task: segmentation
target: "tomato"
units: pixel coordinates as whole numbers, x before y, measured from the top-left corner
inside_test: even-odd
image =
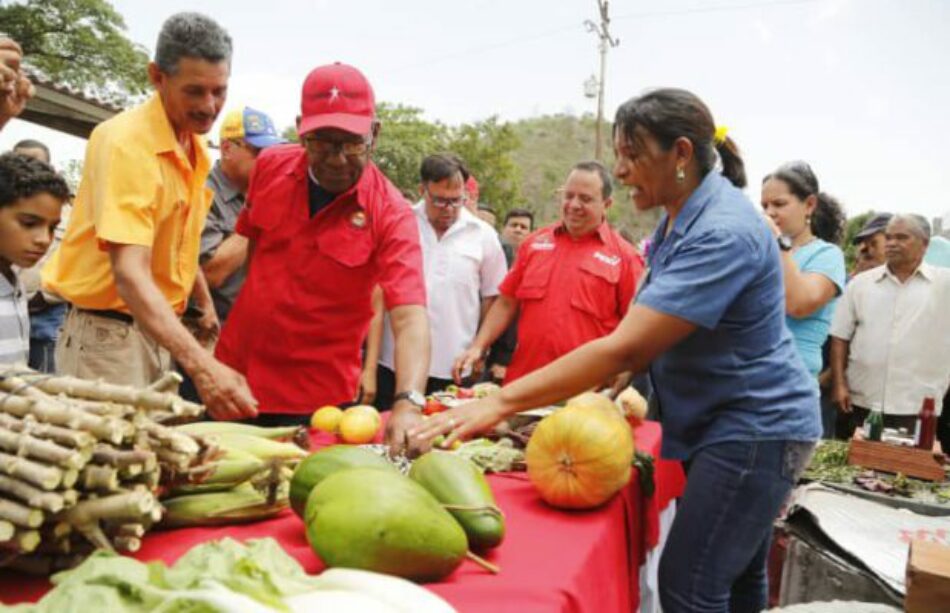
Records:
[[[475,397],[474,391],[470,388],[459,388],[456,395],[457,399],[471,399]]]
[[[430,415],[438,413],[445,411],[448,407],[435,398],[428,398],[423,409],[423,415]]]

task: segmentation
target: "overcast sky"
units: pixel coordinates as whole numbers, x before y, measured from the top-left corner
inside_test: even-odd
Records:
[[[950,0],[614,0],[610,5],[612,32],[621,42],[608,56],[606,112],[610,117],[621,102],[649,87],[676,86],[691,89],[709,104],[718,123],[726,125],[744,152],[754,201],[761,176],[788,159],[804,159],[812,164],[825,190],[841,198],[850,215],[870,209],[925,213],[930,219],[950,211],[946,168],[950,126]],[[279,127],[293,124],[303,78],[312,67],[337,60],[352,63],[367,74],[380,100],[422,107],[428,118],[454,124],[496,115],[513,120],[542,114],[594,112],[596,102],[584,97],[583,82],[598,69],[596,37],[584,29],[584,19],[597,19],[596,0],[402,0],[274,0],[249,2],[231,0],[142,2],[138,0],[112,0],[127,22],[130,37],[152,50],[162,21],[177,10],[201,10],[228,28],[236,45],[228,107],[243,103],[270,113]],[[15,120],[0,135],[0,146],[8,147],[21,137],[39,137],[52,146],[57,163],[82,156],[84,142]]]

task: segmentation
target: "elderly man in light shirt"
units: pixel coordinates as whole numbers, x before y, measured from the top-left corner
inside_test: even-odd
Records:
[[[841,410],[837,434],[849,438],[872,410],[882,410],[886,427],[905,427],[912,431],[924,397],[934,397],[938,415],[950,380],[950,269],[934,267],[922,261],[930,239],[930,227],[926,219],[918,215],[895,215],[886,226],[885,265],[868,270],[854,277],[838,304],[831,327],[831,362],[834,400]]]
[[[422,163],[420,191],[423,197],[413,208],[420,235],[426,284],[427,306],[431,332],[431,361],[426,393],[432,393],[452,383],[452,368],[456,355],[465,349],[473,340],[483,317],[499,292],[498,287],[507,273],[506,259],[496,231],[466,208],[465,180],[468,174],[461,160],[451,155],[440,154],[428,156]],[[376,406],[385,410],[392,401],[394,387],[393,364],[394,348],[392,332],[387,317],[384,322],[377,378]],[[370,345],[366,354],[371,355],[375,352]]]

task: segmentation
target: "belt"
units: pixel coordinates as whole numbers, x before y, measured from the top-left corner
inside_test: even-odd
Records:
[[[91,315],[125,323],[130,325],[134,323],[134,320],[132,316],[123,312],[115,310],[98,310],[77,308],[79,312]]]

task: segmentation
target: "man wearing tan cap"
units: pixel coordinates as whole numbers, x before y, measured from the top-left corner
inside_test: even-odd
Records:
[[[303,145],[273,146],[259,155],[237,231],[251,240],[248,277],[223,330],[215,355],[245,375],[268,421],[306,421],[317,407],[350,403],[357,397],[361,360],[360,351],[373,315],[371,296],[375,285],[380,285],[395,335],[396,394],[392,414],[387,423],[387,440],[395,452],[405,450],[408,429],[420,422],[429,363],[429,331],[418,229],[408,202],[370,160],[379,133],[373,90],[364,75],[355,68],[338,63],[315,68],[304,81],[298,131]]]

